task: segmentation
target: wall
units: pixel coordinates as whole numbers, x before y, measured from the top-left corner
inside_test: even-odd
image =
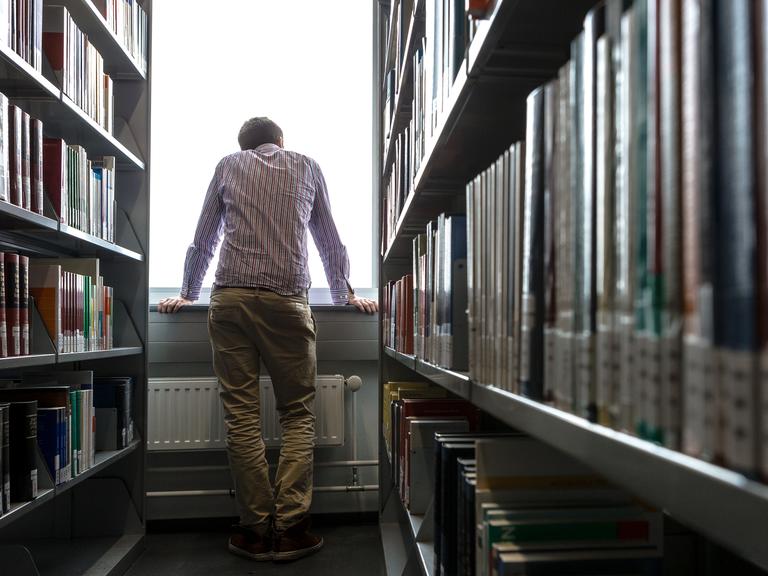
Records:
[[[315,492],[312,512],[321,513],[373,512],[377,510],[378,498],[377,491],[327,491],[328,487],[339,490],[352,484],[353,468],[349,461],[378,461],[377,381],[378,373],[377,317],[360,313],[351,307],[313,306],[317,327],[318,374],[359,375],[364,383],[357,393],[345,392],[346,444],[339,448],[317,448],[315,455]],[[227,463],[226,453],[222,450],[148,452],[146,488],[148,493],[147,504],[148,519],[193,518],[237,516],[233,496],[221,493],[178,496],[156,495],[160,492],[214,491],[227,492],[233,488]],[[207,306],[195,304],[174,315],[162,315],[154,311],[150,312],[149,335],[149,377],[191,377],[212,376],[211,353],[207,335]],[[359,475],[358,484],[372,486],[377,484],[378,472],[375,466],[356,466]],[[276,450],[268,450],[268,459],[273,466],[276,462]],[[356,408],[356,422],[353,427],[353,415]]]

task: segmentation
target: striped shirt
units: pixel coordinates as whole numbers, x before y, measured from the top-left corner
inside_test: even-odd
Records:
[[[223,238],[214,285],[221,287],[262,287],[283,295],[292,295],[309,288],[311,281],[308,268],[307,229],[311,232],[321,257],[334,304],[347,304],[349,264],[346,248],[341,242],[332,215],[326,184],[319,165],[313,160],[296,152],[287,151],[273,144],[264,144],[253,150],[242,151],[226,156],[218,164],[206,195],[193,241],[187,250],[181,296],[190,300],[198,300],[203,280],[218,243]]]

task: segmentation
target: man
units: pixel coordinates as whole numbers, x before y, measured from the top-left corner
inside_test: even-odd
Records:
[[[318,164],[308,157],[284,149],[282,131],[271,119],[258,117],[246,121],[237,136],[241,150],[220,160],[205,198],[193,243],[187,251],[181,296],[162,300],[157,307],[161,313],[174,313],[199,297],[204,276],[219,240],[224,237],[209,308],[208,325],[213,352],[213,366],[219,382],[226,422],[228,452],[241,517],[229,540],[230,551],[257,560],[293,560],[321,549],[324,540],[310,532],[309,509],[311,504],[314,436],[313,406],[316,375],[315,323],[308,302],[307,229],[311,232],[322,259],[334,304],[350,304],[367,313],[377,312],[377,302],[356,296],[348,283],[349,263],[345,246],[341,243],[332,216],[325,180]],[[282,445],[273,489],[269,477],[259,418],[259,373],[262,360],[271,376],[282,429]]]

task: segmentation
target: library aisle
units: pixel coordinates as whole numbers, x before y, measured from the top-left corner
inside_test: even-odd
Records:
[[[198,576],[231,576],[247,574],[257,574],[261,576],[298,576],[306,574],[317,576],[385,576],[384,560],[377,521],[341,521],[337,519],[315,518],[314,529],[326,540],[323,549],[315,555],[294,563],[276,564],[269,562],[258,563],[230,554],[226,547],[229,524],[209,520],[192,531],[178,532],[167,530],[148,534],[146,540],[147,549],[144,554],[127,573],[126,576],[167,576],[171,575]]]

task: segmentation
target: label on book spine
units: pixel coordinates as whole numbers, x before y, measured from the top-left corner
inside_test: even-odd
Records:
[[[588,332],[574,335],[574,343],[576,358],[576,378],[577,382],[576,391],[576,414],[592,421],[596,419],[595,381],[594,374],[595,335]]]
[[[544,332],[544,349],[545,356],[544,371],[544,385],[545,389],[544,400],[548,403],[553,403],[556,395],[555,389],[557,380],[556,377],[556,363],[557,331],[552,327],[547,327]]]
[[[619,387],[618,394],[619,412],[617,423],[620,429],[630,432],[635,431],[633,414],[637,405],[633,400],[634,385],[634,338],[633,319],[631,315],[618,315],[617,324],[617,337],[619,369]]]
[[[562,346],[561,357],[561,369],[560,376],[562,395],[562,409],[572,413],[575,409],[575,384],[576,380],[574,376],[574,355],[573,351],[574,341],[573,334],[564,330],[561,334],[561,342]]]
[[[632,364],[634,369],[633,376],[633,405],[635,408],[633,422],[633,431],[640,437],[645,439],[648,435],[648,400],[649,376],[648,372],[649,366],[648,357],[648,344],[647,337],[641,333],[635,333],[634,342],[634,358]]]
[[[682,356],[680,326],[675,329],[671,330],[660,339],[661,385],[662,396],[660,404],[661,426],[663,433],[664,445],[672,449],[679,450],[681,445],[680,439],[682,424],[681,385],[681,360]]]
[[[662,375],[661,364],[661,339],[654,335],[648,335],[646,342],[647,349],[646,360],[648,364],[647,374],[648,380],[647,411],[648,439],[655,442],[663,443],[663,432],[661,424]]]
[[[12,344],[14,349],[9,350],[9,355],[18,356],[21,354],[21,335],[22,333],[20,325],[15,325],[11,327],[13,340]]]
[[[596,393],[597,415],[598,423],[609,426],[611,425],[610,408],[611,403],[612,373],[613,336],[610,325],[606,322],[603,322],[598,325],[598,330],[596,338]]]
[[[746,472],[753,472],[756,468],[756,439],[754,398],[756,374],[756,357],[752,352],[721,349],[720,373],[723,406],[724,455],[726,464],[730,467]]]
[[[530,359],[532,334],[535,326],[536,302],[535,296],[528,294],[524,294],[522,300],[521,333],[520,353],[519,382],[525,387],[530,381]]]
[[[705,405],[704,360],[703,356],[712,351],[707,349],[704,342],[694,336],[687,336],[684,341],[683,348],[683,415],[682,448],[684,452],[692,456],[701,457],[704,452],[703,446],[706,433]]]

